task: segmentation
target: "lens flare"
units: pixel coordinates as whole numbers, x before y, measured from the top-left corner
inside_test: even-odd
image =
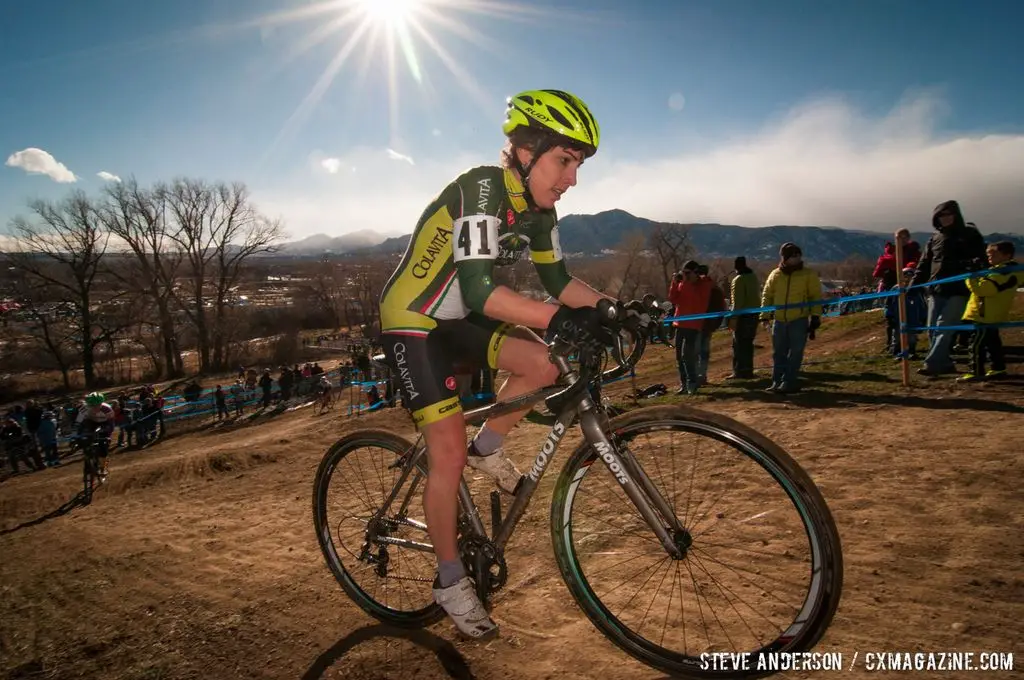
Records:
[[[500,50],[501,40],[484,33],[478,25],[467,23],[471,14],[488,18],[493,26],[506,25],[510,22],[532,23],[541,21],[564,22],[572,18],[547,8],[494,0],[324,0],[258,18],[254,22],[262,31],[286,24],[311,22],[312,26],[287,52],[283,60],[286,64],[308,53],[315,47],[337,41],[338,48],[311,89],[285,123],[264,156],[264,164],[275,150],[288,143],[299,131],[350,59],[358,59],[357,87],[362,84],[369,66],[375,62],[383,66],[388,86],[388,113],[391,147],[399,138],[399,76],[402,62],[422,95],[429,99],[432,94],[419,53],[431,53],[448,72],[449,77],[487,117],[494,118],[495,96],[507,93],[487,93],[455,54],[458,42],[466,42],[476,54],[483,51],[508,59]]]

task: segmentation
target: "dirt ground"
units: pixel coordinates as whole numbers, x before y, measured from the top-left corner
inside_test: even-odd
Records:
[[[313,476],[325,449],[350,427],[375,426],[411,434],[408,417],[396,409],[348,420],[341,410],[319,417],[301,409],[238,427],[221,427],[171,438],[152,449],[111,456],[111,477],[89,507],[61,508],[79,489],[79,464],[7,479],[0,488],[0,677],[77,679],[282,678],[656,678],[662,675],[636,662],[604,639],[576,606],[559,576],[552,553],[548,520],[550,493],[559,468],[578,437],[567,438],[508,549],[509,585],[497,598],[494,615],[503,628],[501,638],[485,644],[458,641],[449,622],[439,623],[416,641],[375,636],[374,621],[347,599],[324,562],[313,531],[310,505]],[[752,391],[746,395],[699,398],[697,406],[733,417],[768,435],[792,454],[817,482],[838,521],[845,558],[845,585],[839,612],[818,650],[843,652],[845,663],[870,651],[1013,652],[1017,671],[968,674],[994,678],[1020,675],[1024,610],[1024,500],[1021,458],[1024,393],[1017,384],[958,388],[925,384],[909,394],[809,392],[787,400]],[[506,449],[522,468],[528,468],[547,427],[526,423],[515,430]],[[649,352],[660,373],[641,373],[641,384],[659,380],[674,388],[667,350]],[[869,673],[860,665],[846,676],[962,677],[955,673]],[[728,373],[728,351],[717,350],[711,378]],[[827,677],[833,673],[791,672],[780,677]]]

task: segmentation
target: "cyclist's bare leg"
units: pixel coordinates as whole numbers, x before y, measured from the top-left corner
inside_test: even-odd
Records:
[[[429,470],[424,492],[424,510],[426,521],[436,557],[440,561],[452,561],[459,560],[457,537],[458,491],[466,461],[467,449],[464,415],[460,412],[424,426],[422,430],[427,450]]]
[[[502,346],[497,360],[498,368],[510,372],[509,377],[496,393],[503,400],[522,395],[554,383],[558,377],[558,369],[549,359],[547,346],[532,333],[518,333],[507,337]],[[532,407],[527,407],[518,411],[489,419],[484,423],[484,427],[502,436],[507,435]]]
[[[477,595],[471,580],[466,575],[458,552],[457,539],[458,492],[467,456],[467,448],[464,417],[461,412],[422,427],[427,450],[429,470],[424,493],[424,510],[428,530],[438,562],[438,578],[433,587],[434,600],[446,610],[461,633],[474,639],[488,639],[499,632]]]

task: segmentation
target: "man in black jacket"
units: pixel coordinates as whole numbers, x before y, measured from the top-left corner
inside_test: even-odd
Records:
[[[936,231],[927,244],[913,280],[913,284],[924,283],[958,275],[983,268],[986,255],[984,239],[977,228],[966,225],[958,201],[950,200],[939,204],[933,212],[932,225]],[[970,294],[963,281],[935,284],[928,288],[928,326],[948,326],[960,324]],[[925,375],[937,375],[956,372],[950,351],[956,332],[937,331],[929,333],[931,344],[923,366],[917,373]]]

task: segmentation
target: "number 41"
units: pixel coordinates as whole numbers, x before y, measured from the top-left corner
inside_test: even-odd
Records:
[[[491,255],[491,250],[489,246],[489,225],[488,220],[479,220],[476,224],[480,234],[479,239],[480,244],[476,254],[478,255],[487,256]],[[473,246],[471,236],[470,236],[472,228],[469,222],[467,221],[462,224],[457,242],[457,246],[462,249],[464,257],[470,257]]]

